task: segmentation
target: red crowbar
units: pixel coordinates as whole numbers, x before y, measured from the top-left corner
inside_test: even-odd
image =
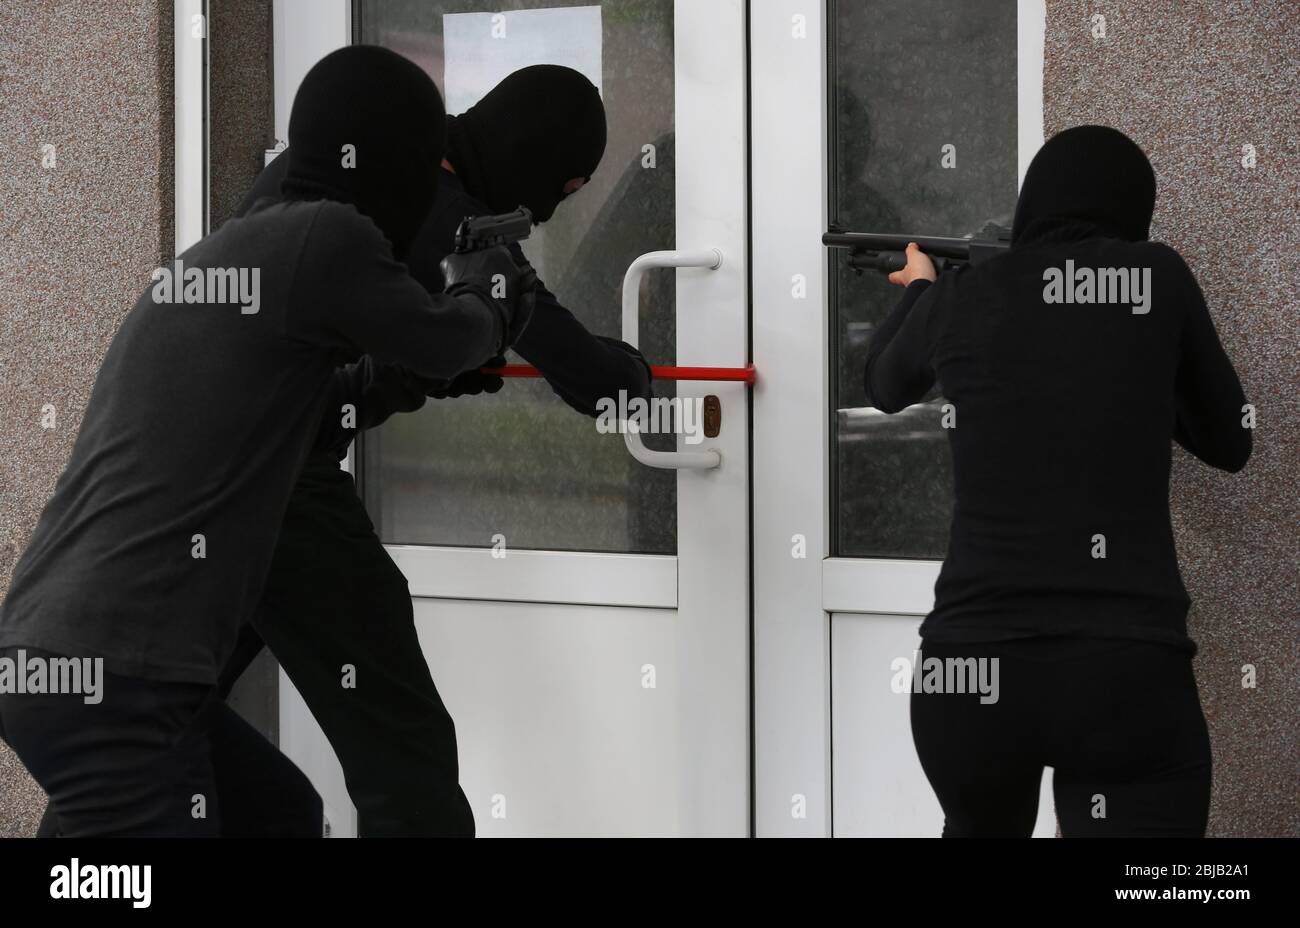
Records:
[[[658,380],[685,381],[720,381],[741,382],[753,385],[756,379],[755,366],[751,364],[743,368],[725,367],[700,367],[652,366],[652,376]],[[480,368],[481,373],[500,376],[504,378],[534,378],[542,376],[534,366],[517,364],[511,364],[503,367],[493,368]]]

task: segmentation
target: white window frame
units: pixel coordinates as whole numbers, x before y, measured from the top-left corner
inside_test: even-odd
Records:
[[[674,609],[678,606],[678,560],[676,556],[589,552],[567,552],[527,549],[498,551],[488,548],[403,545],[384,546],[407,578],[412,596],[470,600],[620,606]]]
[[[174,0],[174,249],[177,256],[207,234],[209,194],[207,142],[208,110],[208,25],[206,0]],[[194,35],[195,17],[200,17],[202,36]]]

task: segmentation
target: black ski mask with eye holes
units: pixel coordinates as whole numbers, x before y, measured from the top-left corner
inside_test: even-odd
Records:
[[[556,65],[535,65],[510,74],[465,113],[447,119],[448,158],[468,193],[500,214],[526,205],[538,224],[549,219],[565,195],[564,186],[570,179],[589,179],[602,158],[606,142],[606,116],[598,91],[586,77],[574,69]]]
[[[1085,125],[1067,129],[1050,138],[1031,160],[1017,203],[1012,232],[1012,247],[1046,239],[1075,238],[1096,234],[1132,241],[1148,239],[1156,192],[1155,172],[1140,147],[1120,131],[1106,126]]]
[[[280,191],[287,200],[327,199],[351,204],[371,218],[392,244],[396,257],[403,258],[433,203],[444,149],[446,117],[442,98],[432,80],[413,62],[390,50],[375,46],[355,45],[328,54],[308,71],[295,97],[289,121],[288,167]]]

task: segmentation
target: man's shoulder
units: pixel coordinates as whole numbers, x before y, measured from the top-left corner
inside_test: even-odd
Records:
[[[341,264],[355,266],[360,258],[375,255],[391,256],[391,246],[383,233],[371,218],[362,213],[352,204],[328,200],[285,203],[284,227],[290,239],[302,241],[297,259],[319,269],[322,265],[332,267]]]
[[[292,237],[295,231],[319,231],[329,234],[347,237],[359,237],[381,235],[371,219],[360,213],[354,205],[330,200],[311,200],[307,201],[262,199],[255,202],[247,213],[232,218],[222,226],[223,231],[228,227],[249,233],[272,234],[278,238]]]
[[[312,216],[312,230],[366,238],[383,238],[382,233],[372,219],[359,211],[353,204],[330,200],[319,200],[297,203],[290,203],[285,205],[300,207],[311,212],[303,214]]]

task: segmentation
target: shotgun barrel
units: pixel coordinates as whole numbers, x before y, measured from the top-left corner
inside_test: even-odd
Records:
[[[853,232],[845,231],[834,225],[822,236],[822,243],[828,247],[849,249],[849,264],[857,271],[872,270],[887,274],[902,269],[906,263],[905,251],[909,242],[915,242],[922,251],[934,261],[939,271],[966,264],[977,264],[1006,251],[1010,246],[1010,229],[990,223],[977,235],[965,238]]]

